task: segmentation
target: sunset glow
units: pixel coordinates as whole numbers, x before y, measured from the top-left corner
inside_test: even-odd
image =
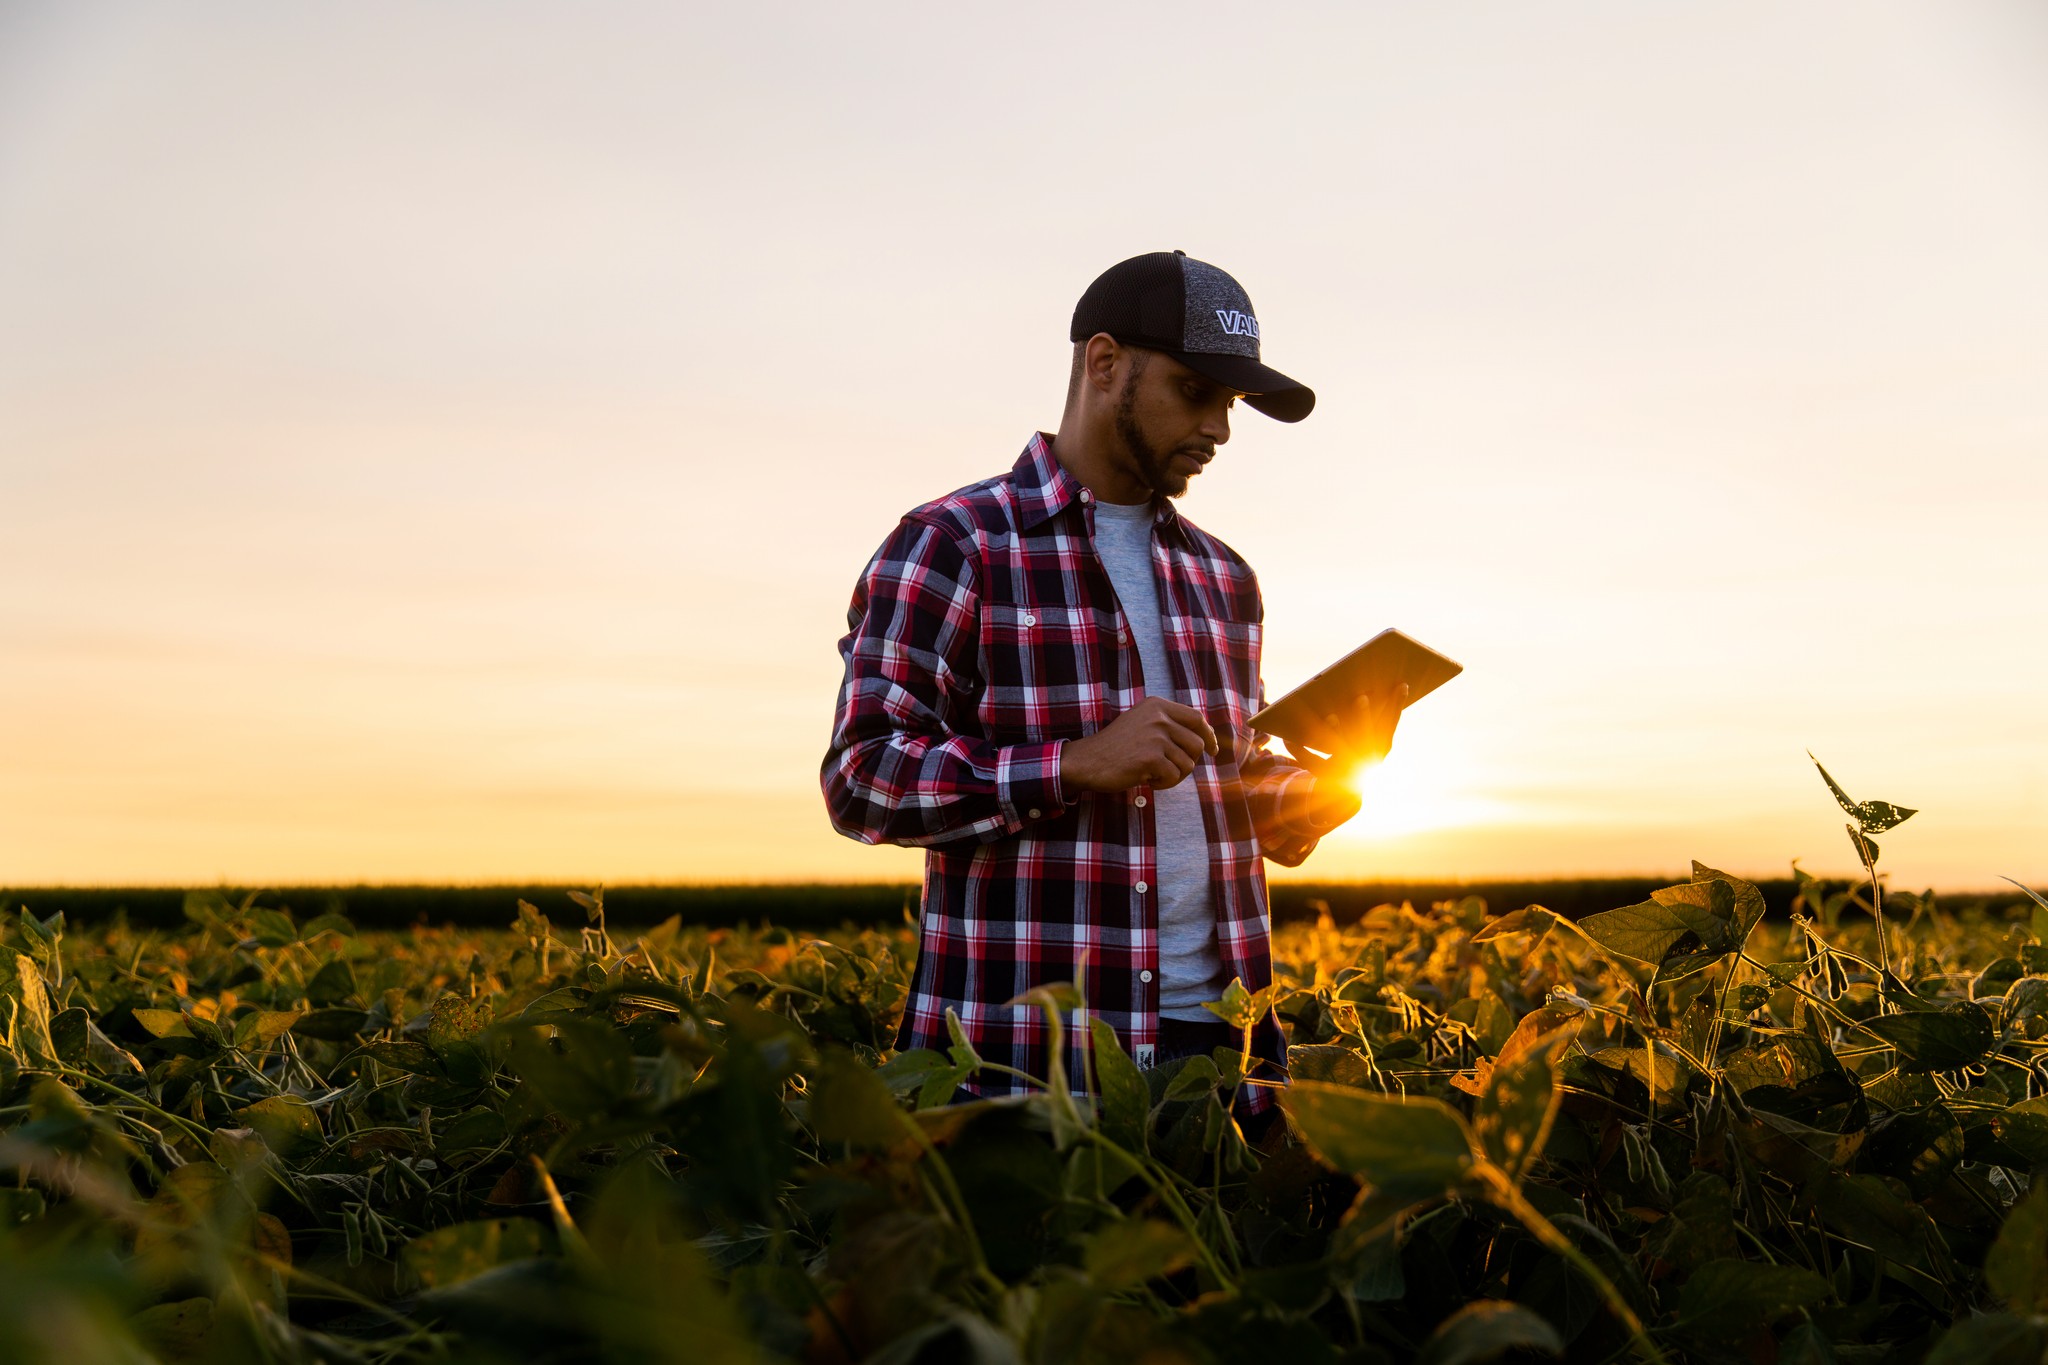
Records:
[[[1384,761],[1362,766],[1346,779],[1359,793],[1364,804],[1359,814],[1330,836],[1337,841],[1392,845],[1410,835],[1472,827],[1515,818],[1517,813],[1508,803],[1485,795],[1485,772],[1451,735],[1420,729],[1400,741]]]
[[[849,595],[864,562],[905,509],[1008,467],[1030,432],[1058,422],[1077,292],[1121,256],[1177,246],[1234,271],[1258,305],[1267,359],[1318,388],[1315,415],[1291,427],[1246,412],[1180,506],[1259,571],[1270,696],[1392,625],[1460,660],[1467,672],[1412,711],[1358,818],[1291,876],[1463,877],[1671,871],[1698,857],[1743,874],[1855,865],[1809,749],[1852,791],[1923,811],[1884,842],[1902,884],[2047,883],[2048,389],[2048,13],[2028,3],[1758,2],[1683,6],[1338,7],[1262,18],[1196,5],[1186,25],[1090,5],[1009,11],[816,8],[800,25],[746,6],[471,11],[318,7],[192,13],[138,5],[9,7],[0,34],[0,882],[913,879],[920,855],[835,836],[818,795]],[[1147,53],[1104,85],[1095,46]]]

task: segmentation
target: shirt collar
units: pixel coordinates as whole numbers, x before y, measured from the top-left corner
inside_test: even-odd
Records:
[[[1069,506],[1082,502],[1083,487],[1059,462],[1052,450],[1053,436],[1043,432],[1034,432],[1013,467],[1013,484],[1017,501],[1017,521],[1020,532],[1033,530],[1066,510]],[[1155,497],[1153,501],[1154,525],[1163,533],[1176,532],[1179,527],[1179,513],[1168,499]]]

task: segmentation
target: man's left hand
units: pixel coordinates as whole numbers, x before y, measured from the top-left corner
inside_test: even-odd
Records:
[[[1289,758],[1310,773],[1315,782],[1295,822],[1314,832],[1303,836],[1306,844],[1297,850],[1293,841],[1268,853],[1285,866],[1299,866],[1320,836],[1358,814],[1362,803],[1355,784],[1364,770],[1382,760],[1389,752],[1409,688],[1404,684],[1382,698],[1360,697],[1349,714],[1329,714],[1301,741],[1284,741]],[[1291,860],[1278,854],[1298,854]]]

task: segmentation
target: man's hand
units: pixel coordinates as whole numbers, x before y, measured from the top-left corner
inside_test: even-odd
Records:
[[[1364,769],[1383,759],[1389,751],[1409,691],[1405,683],[1383,699],[1358,698],[1348,717],[1340,713],[1326,716],[1311,730],[1306,742],[1284,741],[1289,758],[1309,772],[1315,781],[1303,808],[1293,817],[1313,833],[1269,851],[1268,856],[1291,868],[1304,860],[1318,837],[1357,815],[1363,802],[1353,784]]]
[[[1404,683],[1378,700],[1369,696],[1357,698],[1348,713],[1334,713],[1307,722],[1308,728],[1301,741],[1285,741],[1291,759],[1321,779],[1327,775],[1340,782],[1355,776],[1362,769],[1386,758],[1410,690]]]
[[[1176,785],[1192,771],[1204,753],[1218,753],[1217,736],[1201,712],[1193,707],[1161,697],[1147,696],[1093,735],[1067,742],[1062,748],[1060,779],[1064,791],[1120,792],[1143,784],[1162,789]]]

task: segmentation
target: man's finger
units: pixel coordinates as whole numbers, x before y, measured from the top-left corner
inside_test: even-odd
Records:
[[[1190,727],[1179,724],[1171,719],[1162,719],[1161,730],[1170,743],[1187,756],[1190,767],[1199,762],[1202,754],[1215,752],[1201,734]]]
[[[1342,727],[1334,723],[1334,717],[1328,724],[1320,718],[1310,716],[1302,718],[1300,729],[1300,741],[1323,753],[1333,753],[1342,748]]]
[[[1203,748],[1212,755],[1219,752],[1219,744],[1214,730],[1201,710],[1195,707],[1168,699],[1160,698],[1160,708],[1166,717],[1200,736]]]

